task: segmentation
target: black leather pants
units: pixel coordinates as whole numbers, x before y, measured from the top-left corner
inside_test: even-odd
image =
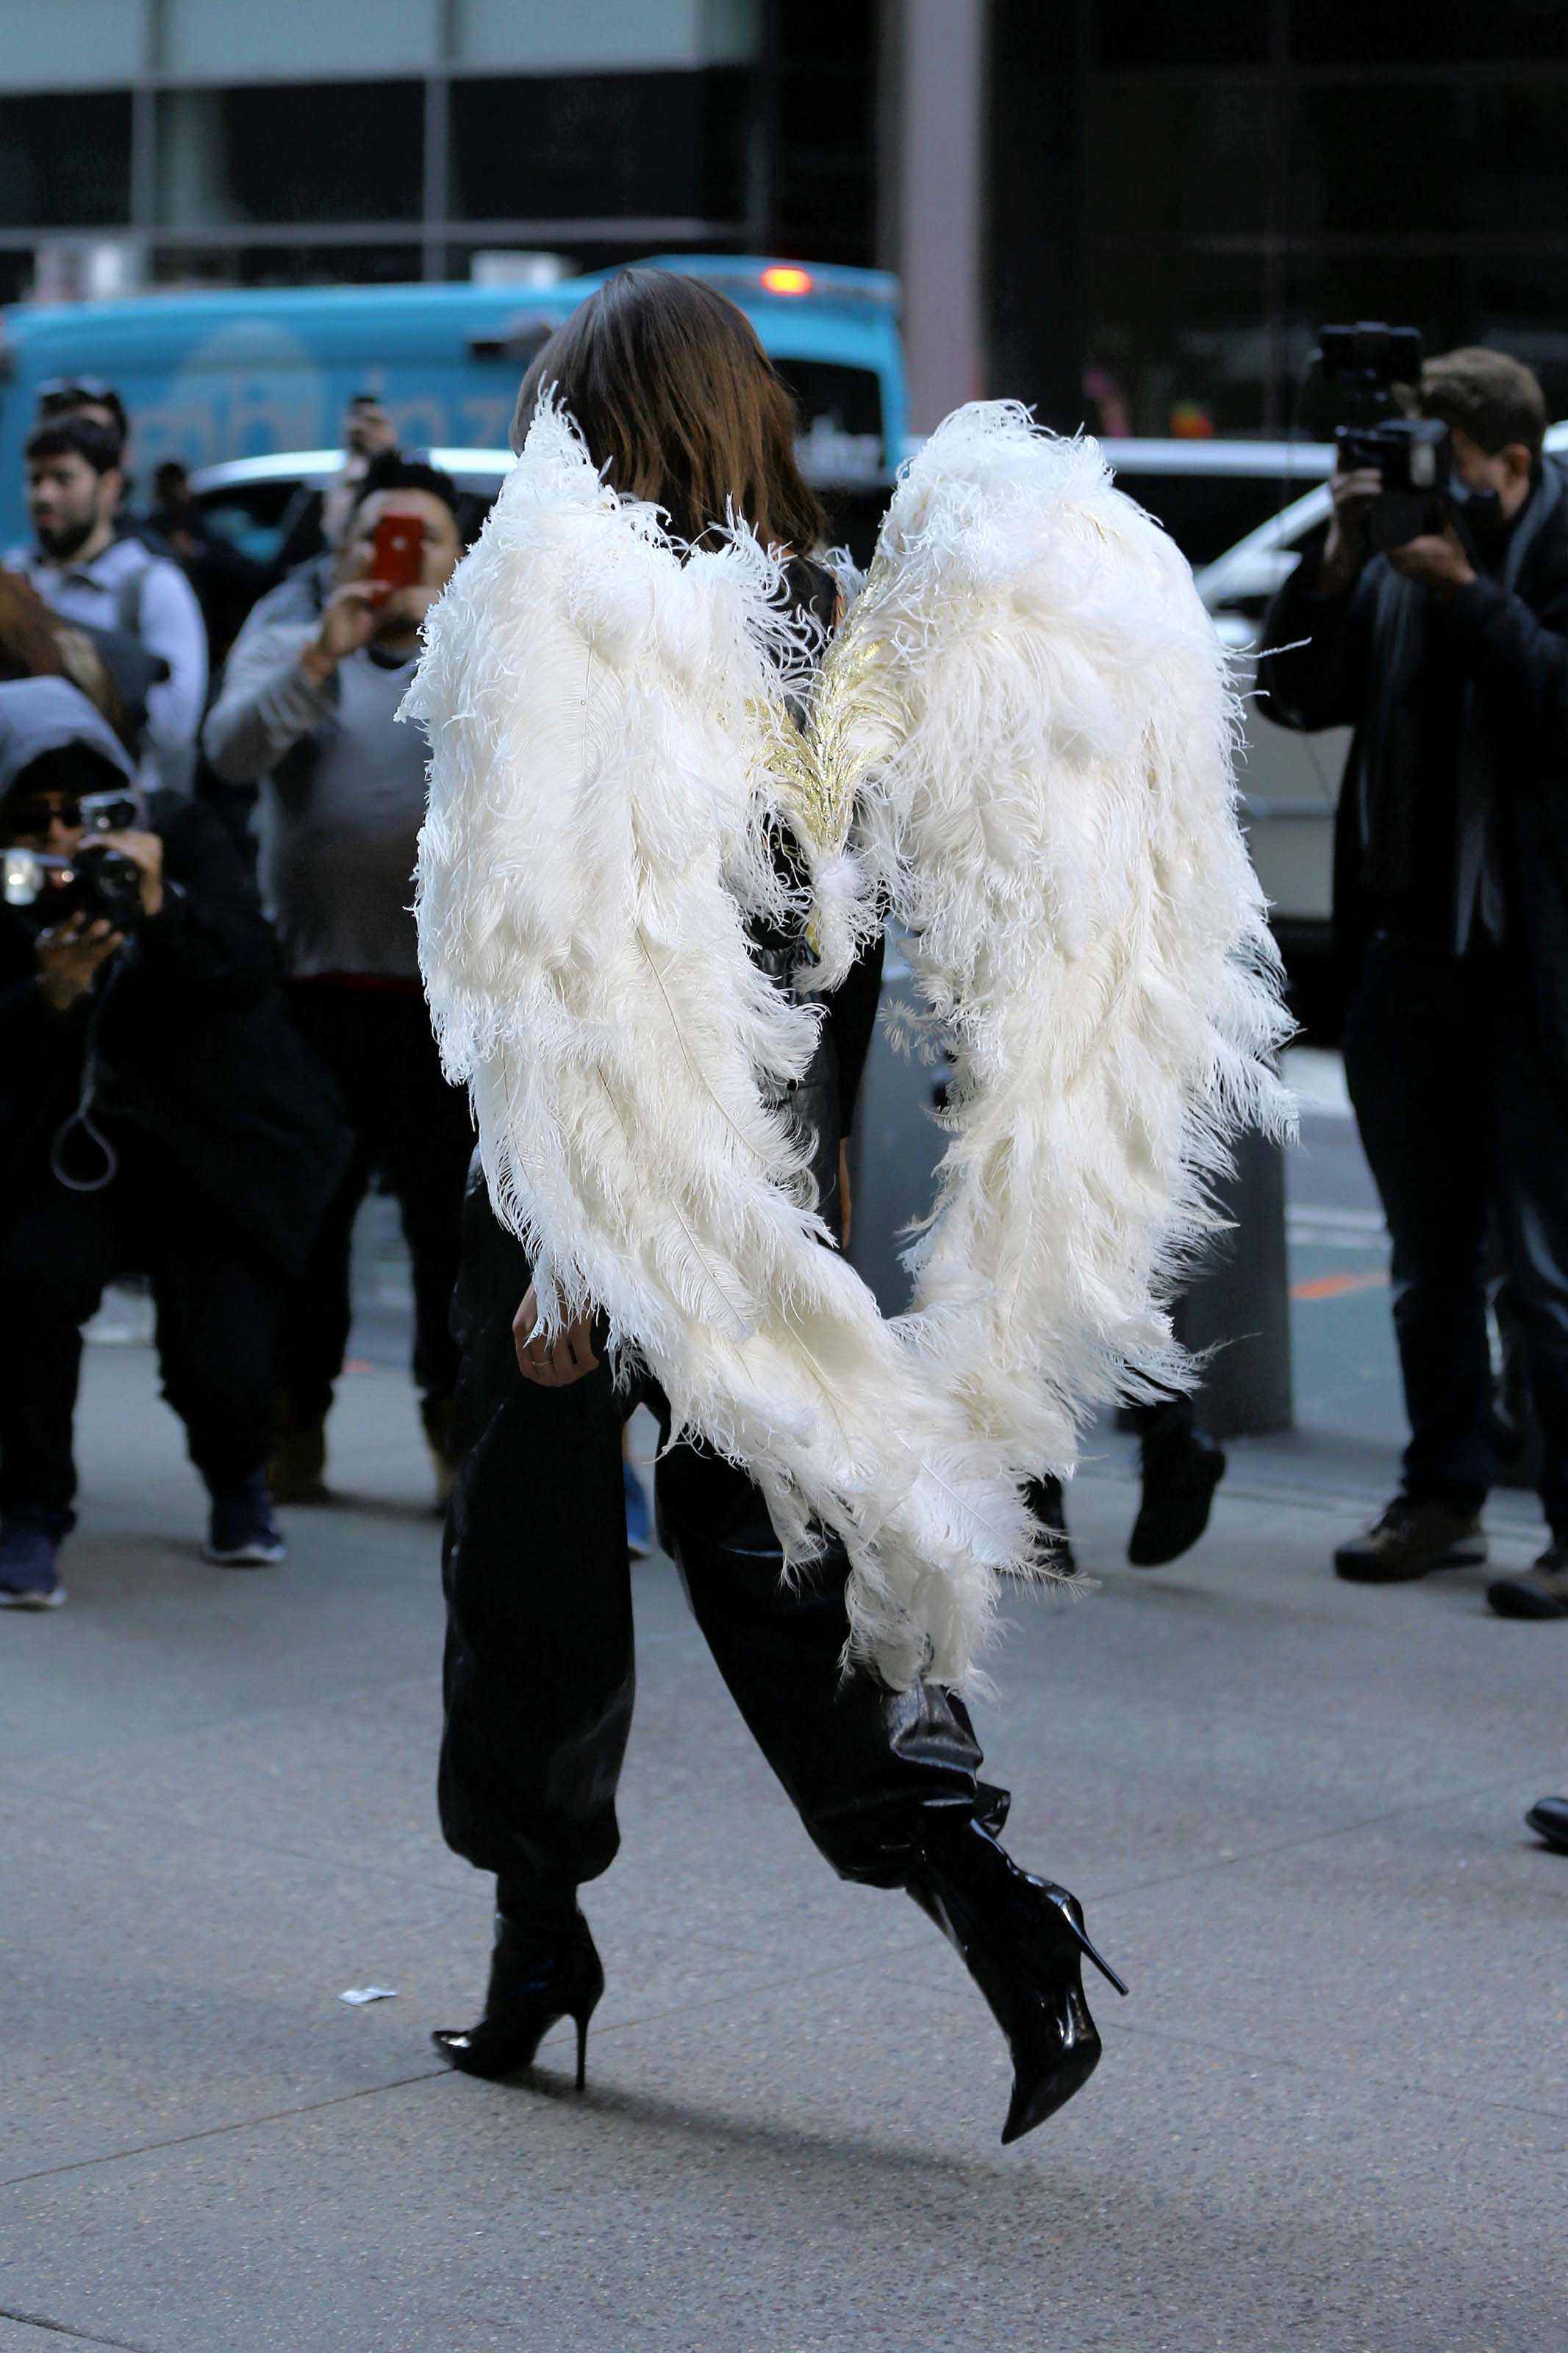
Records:
[[[521,1248],[495,1223],[481,1180],[469,1180],[456,1324],[463,1350],[456,1433],[464,1456],[449,1514],[443,1568],[448,1610],[439,1809],[447,1843],[477,1865],[515,1881],[575,1885],[606,1870],[619,1844],[615,1799],[635,1696],[633,1627],[620,1449],[623,1419],[641,1401],[665,1418],[658,1391],[616,1397],[606,1366],[563,1390],[527,1383],[517,1371],[510,1324],[530,1278]],[[966,1710],[935,1687],[892,1694],[868,1673],[842,1674],[845,1561],[831,1554],[793,1591],[781,1582],[779,1549],[759,1493],[734,1467],[694,1448],[674,1449],[657,1472],[660,1533],[679,1565],[694,1614],[742,1715],[818,1847],[842,1876],[882,1886],[903,1884],[911,1841],[928,1807],[963,1809],[1000,1826],[1007,1797],[975,1779],[982,1758]]]

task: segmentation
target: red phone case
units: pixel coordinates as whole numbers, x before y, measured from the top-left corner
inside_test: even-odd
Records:
[[[394,512],[384,513],[377,522],[373,544],[370,576],[379,584],[384,593],[375,599],[379,605],[396,591],[418,584],[422,569],[423,521],[419,516]]]

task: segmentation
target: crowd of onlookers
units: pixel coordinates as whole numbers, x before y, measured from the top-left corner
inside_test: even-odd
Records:
[[[126,412],[110,386],[88,380],[47,389],[26,448],[30,541],[7,554],[0,578],[0,839],[9,856],[0,923],[0,1261],[16,1342],[0,1354],[0,1605],[49,1607],[63,1599],[57,1555],[74,1521],[73,1421],[84,1324],[116,1276],[150,1280],[163,1383],[209,1494],[208,1557],[253,1566],[283,1556],[274,1504],[324,1492],[327,1418],[349,1336],[351,1229],[374,1174],[397,1198],[414,1270],[414,1366],[438,1497],[448,1484],[455,1348],[447,1325],[471,1130],[466,1101],[443,1082],[423,1002],[409,899],[425,794],[423,737],[395,722],[426,611],[462,554],[458,493],[443,472],[398,452],[384,412],[366,396],[350,407],[342,473],[321,493],[302,492],[286,521],[280,560],[268,574],[209,533],[182,467],[159,467],[145,512],[132,503]]]
[[[423,738],[396,722],[427,610],[458,562],[471,515],[446,474],[397,448],[389,418],[368,393],[349,405],[337,477],[294,498],[269,570],[213,533],[179,464],[156,469],[144,512],[132,499],[128,417],[112,386],[89,378],[45,387],[26,451],[29,539],[0,568],[0,840],[8,854],[0,925],[0,1276],[22,1345],[0,1351],[0,1605],[47,1606],[61,1598],[56,1556],[73,1522],[72,1421],[83,1329],[106,1282],[129,1271],[152,1282],[163,1381],[210,1494],[210,1556],[238,1564],[281,1557],[274,1504],[324,1492],[327,1419],[350,1332],[350,1235],[373,1177],[396,1196],[414,1269],[414,1370],[438,1494],[449,1482],[456,1356],[447,1322],[471,1131],[467,1103],[443,1082],[422,999],[409,897],[425,792]],[[1266,629],[1264,717],[1289,726],[1355,731],[1340,814],[1334,902],[1347,984],[1346,1074],[1394,1241],[1394,1316],[1413,1434],[1400,1492],[1371,1530],[1337,1549],[1341,1577],[1393,1582],[1485,1556],[1479,1512],[1496,1471],[1498,1417],[1488,1325],[1489,1251],[1503,1264],[1538,1420],[1549,1546],[1530,1574],[1491,1587],[1504,1614],[1568,1618],[1568,1203],[1561,1144],[1568,1075],[1568,485],[1543,454],[1545,404],[1531,372],[1501,353],[1470,350],[1429,363],[1416,397],[1449,434],[1453,491],[1417,536],[1385,544],[1376,470],[1337,468],[1331,527],[1282,588]],[[1144,1501],[1131,1556],[1168,1560],[1201,1534],[1224,1462],[1180,1399],[1143,1409]],[[1060,1490],[1037,1482],[1036,1511],[1067,1543]]]

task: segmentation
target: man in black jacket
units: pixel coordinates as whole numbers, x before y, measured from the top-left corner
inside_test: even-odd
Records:
[[[1486,1556],[1479,1514],[1497,1464],[1485,1278],[1489,1218],[1500,1239],[1544,1442],[1540,1492],[1553,1541],[1531,1573],[1492,1585],[1493,1606],[1511,1616],[1568,1617],[1568,483],[1542,452],[1545,405],[1531,372],[1505,355],[1476,348],[1428,363],[1420,390],[1423,410],[1450,426],[1455,475],[1470,494],[1464,519],[1372,555],[1367,522],[1382,484],[1374,470],[1335,471],[1331,531],[1282,590],[1268,618],[1263,712],[1304,731],[1350,723],[1355,732],[1340,801],[1335,855],[1335,929],[1352,987],[1342,1040],[1348,1085],[1393,1240],[1394,1310],[1411,1433],[1401,1492],[1369,1532],[1336,1551],[1337,1573],[1359,1582],[1395,1581]]]
[[[116,737],[77,689],[52,677],[0,685],[0,837],[5,848],[67,862],[8,877],[8,899],[43,881],[37,900],[0,906],[0,1286],[8,1306],[6,1345],[0,1352],[0,1606],[47,1608],[62,1600],[55,1553],[74,1523],[72,1430],[83,1325],[112,1275],[130,1270],[152,1274],[165,1397],[185,1422],[191,1452],[212,1497],[208,1557],[234,1566],[282,1558],[264,1473],[271,1435],[274,1328],[286,1280],[302,1266],[347,1152],[341,1109],[331,1082],[281,1013],[274,939],[222,823],[198,801],[158,793],[136,821],[101,838],[133,868],[134,900],[123,916],[79,910],[49,921],[48,892],[83,851],[83,798],[100,792],[132,794],[131,764]]]

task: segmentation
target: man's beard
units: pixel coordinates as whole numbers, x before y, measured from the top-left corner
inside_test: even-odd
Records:
[[[98,516],[89,514],[85,520],[47,529],[41,526],[36,528],[39,546],[45,555],[54,561],[68,561],[83,547],[98,527]]]

